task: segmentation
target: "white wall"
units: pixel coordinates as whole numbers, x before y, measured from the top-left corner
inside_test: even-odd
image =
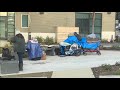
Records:
[[[40,36],[44,38],[48,37],[46,36],[53,37],[55,40],[55,33],[31,33],[31,37],[35,37],[39,36],[40,38]],[[26,33],[20,32],[22,33],[24,37],[26,42],[28,41],[28,33]]]
[[[113,39],[115,39],[115,32],[109,31],[103,31],[102,34],[102,39],[110,40],[112,35],[113,35]]]

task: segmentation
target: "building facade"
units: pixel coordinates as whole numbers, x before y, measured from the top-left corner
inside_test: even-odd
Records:
[[[30,36],[32,37],[41,36],[44,38],[47,36],[51,37],[56,38],[56,28],[59,27],[79,27],[79,34],[82,34],[80,35],[85,36],[92,33],[92,12],[0,12],[0,42],[4,42],[9,38],[15,35],[16,32],[19,31],[25,36],[26,42],[28,39],[28,34],[32,35]],[[95,17],[94,31],[98,38],[103,39],[111,39],[111,36],[115,37],[115,12],[109,12],[111,13],[105,12],[96,12]]]

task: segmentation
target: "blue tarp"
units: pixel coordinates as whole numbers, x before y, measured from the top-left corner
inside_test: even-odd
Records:
[[[74,43],[78,44],[78,46],[82,46],[84,48],[89,49],[93,49],[91,50],[97,49],[100,45],[100,41],[93,43],[89,43],[87,42],[87,38],[86,37],[82,37],[81,40],[78,40],[76,36],[70,36],[65,40],[63,41],[71,44],[75,44]]]
[[[39,43],[33,43],[29,41],[27,44],[27,48],[30,61],[31,60],[35,58],[42,57],[43,52],[42,54],[43,51]]]
[[[67,43],[68,43],[72,45],[72,44],[76,43],[80,46],[81,45],[81,41],[78,40],[76,36],[70,36],[65,40],[63,41]]]
[[[100,41],[98,41],[94,43],[89,43],[87,42],[87,38],[83,37],[81,40],[81,46],[85,49],[90,49],[94,50],[98,48],[100,45]]]

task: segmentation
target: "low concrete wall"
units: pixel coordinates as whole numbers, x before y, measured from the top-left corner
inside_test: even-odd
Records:
[[[102,39],[111,40],[111,36],[113,35],[113,39],[115,39],[115,32],[113,31],[103,31],[102,34]]]
[[[49,37],[53,37],[55,40],[55,33],[31,33],[31,37],[35,37],[39,36],[40,38],[40,36],[44,38],[46,38],[48,36]],[[21,32],[25,38],[26,43],[28,40],[28,33],[25,33]]]

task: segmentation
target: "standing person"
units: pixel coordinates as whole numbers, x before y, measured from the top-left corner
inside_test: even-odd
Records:
[[[18,34],[11,40],[14,44],[14,51],[17,52],[18,57],[19,61],[19,71],[23,71],[23,55],[25,51],[25,40],[22,34],[20,33]]]

